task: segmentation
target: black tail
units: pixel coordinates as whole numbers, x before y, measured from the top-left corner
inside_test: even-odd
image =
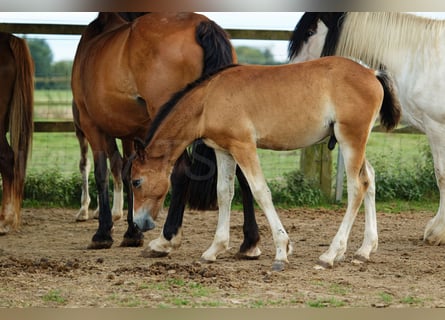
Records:
[[[400,120],[401,116],[401,106],[392,76],[385,70],[381,69],[376,71],[376,77],[380,82],[383,88],[384,92],[384,96],[380,113],[380,121],[382,126],[387,130],[391,130],[395,128],[398,124]]]
[[[216,185],[217,181],[216,160],[214,150],[205,145],[201,140],[196,140],[192,146],[191,159],[192,162],[190,170],[189,199],[188,203],[190,208],[200,210],[217,209],[217,204]],[[206,21],[200,23],[196,31],[196,39],[203,49],[204,53],[204,68],[202,72],[202,76],[208,75],[223,67],[234,63],[233,56],[233,48],[226,32],[218,25],[212,21]]]

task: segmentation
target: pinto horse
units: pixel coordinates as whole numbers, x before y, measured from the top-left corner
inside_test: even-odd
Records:
[[[107,157],[112,167],[121,169],[122,165],[121,156],[117,148],[115,138],[119,138],[123,141],[124,162],[133,151],[133,139],[144,137],[154,115],[171,94],[203,75],[233,62],[236,57],[226,33],[215,23],[202,15],[191,13],[153,13],[142,16],[129,23],[115,13],[100,13],[96,19],[88,25],[79,43],[73,66],[72,87],[74,100],[73,113],[78,135],[82,138],[84,148],[87,140],[93,152],[95,177],[99,198],[99,226],[88,248],[95,249],[108,248],[114,243],[111,235],[113,222],[108,196]],[[169,241],[174,248],[180,245],[183,212],[186,204],[195,209],[204,209],[212,206],[212,187],[216,198],[215,168],[215,156],[213,150],[199,142],[194,144],[191,158],[185,151],[175,166],[172,176],[172,197],[166,221],[160,237]],[[244,233],[245,237],[240,249],[240,256],[259,257],[260,251],[257,247],[259,235],[254,213],[253,198],[242,174],[239,169],[237,174],[243,192],[245,215]],[[142,232],[154,228],[152,220],[133,221],[133,202],[128,177],[124,176],[124,184],[128,190],[128,228],[121,246],[140,246],[143,242]],[[171,252],[157,247],[151,254],[164,256]],[[113,168],[115,175],[119,177],[120,171]]]
[[[445,244],[445,110],[442,105],[445,98],[445,63],[443,59],[445,52],[445,21],[425,18],[407,14],[391,12],[350,12],[346,13],[305,13],[295,27],[289,47],[289,55],[292,61],[297,62],[309,60],[328,55],[339,55],[358,59],[374,68],[385,67],[394,77],[397,89],[399,93],[404,117],[413,125],[427,135],[432,151],[435,172],[440,195],[439,211],[427,224],[424,233],[424,241],[434,245]]]
[[[20,213],[24,189],[24,185],[28,156],[32,141],[33,125],[34,64],[25,40],[8,33],[0,32],[0,76],[2,83],[0,90],[0,169],[3,185],[2,206],[0,214],[0,235],[6,234],[11,230],[18,230],[21,218]],[[8,130],[10,135],[10,144],[8,143],[7,134]]]
[[[365,203],[366,227],[363,243],[355,255],[358,261],[368,260],[370,253],[376,250],[378,242],[376,221],[374,171],[365,157],[366,144],[376,117],[380,114],[382,126],[389,130],[397,126],[400,116],[400,108],[390,75],[382,71],[374,71],[348,59],[337,57],[328,57],[309,62],[278,66],[235,66],[224,69],[209,77],[202,78],[174,96],[158,113],[143,143],[137,142],[131,173],[134,196],[135,216],[151,216],[155,218],[169,188],[169,177],[174,163],[188,145],[199,138],[215,149],[218,168],[218,181],[217,185],[219,212],[219,219],[213,243],[201,257],[206,261],[214,261],[229,245],[230,206],[234,191],[234,180],[236,164],[240,167],[246,177],[255,199],[268,219],[276,248],[276,253],[273,270],[283,270],[292,247],[287,234],[274,208],[270,193],[261,170],[256,147],[277,150],[291,150],[315,144],[329,136],[340,145],[344,156],[348,187],[348,205],[343,221],[328,250],[320,256],[318,265],[323,268],[332,267],[334,262],[343,259],[351,228],[363,199]]]

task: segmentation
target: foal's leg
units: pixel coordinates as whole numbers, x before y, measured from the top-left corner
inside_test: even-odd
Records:
[[[342,144],[340,150],[342,151],[345,163],[345,169],[347,177],[347,184],[348,202],[346,211],[341,224],[327,251],[320,256],[316,269],[322,269],[332,267],[335,261],[340,261],[344,259],[344,254],[347,248],[347,243],[352,226],[354,222],[365,193],[369,184],[368,174],[363,173],[366,171],[366,167],[364,157],[364,145],[357,145],[355,148],[348,145],[347,146]]]
[[[265,214],[270,226],[276,250],[275,259],[272,268],[276,271],[284,270],[285,265],[288,261],[287,257],[292,251],[292,246],[286,231],[282,224],[274,207],[272,200],[271,193],[267,185],[261,169],[260,164],[255,145],[250,144],[240,145],[236,148],[232,148],[231,152],[236,161],[243,172],[248,182],[255,199]]]
[[[436,245],[445,244],[445,129],[443,125],[431,120],[425,123],[425,127],[428,128],[427,133],[433,156],[435,173],[440,195],[439,207],[436,214],[427,224],[424,234],[424,241],[429,244]]]
[[[204,252],[201,258],[202,260],[210,262],[216,260],[217,256],[225,251],[229,248],[230,226],[230,217],[231,203],[234,193],[234,181],[236,169],[236,163],[230,154],[224,151],[219,150],[215,150],[218,168],[217,189],[218,203],[219,211],[218,222],[213,242],[211,246]]]
[[[378,246],[378,242],[377,221],[376,217],[375,196],[375,176],[374,169],[366,159],[365,164],[360,174],[361,181],[369,181],[367,189],[365,193],[364,201],[365,211],[365,222],[364,239],[361,247],[355,252],[353,263],[359,263],[368,261],[370,257],[370,253],[376,252]]]
[[[190,179],[187,172],[191,164],[187,152],[184,152],[177,161],[171,176],[171,199],[167,217],[160,235],[158,238],[151,241],[148,246],[148,250],[145,252],[148,257],[163,257],[168,255],[172,250],[177,248],[181,245],[182,235],[182,225],[184,212],[187,199],[187,192]]]

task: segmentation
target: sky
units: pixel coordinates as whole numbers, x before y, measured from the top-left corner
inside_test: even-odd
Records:
[[[216,22],[224,28],[243,29],[287,30],[293,30],[303,12],[202,12],[207,16]],[[7,23],[43,23],[66,24],[77,24],[86,25],[97,17],[97,12],[0,12],[0,21]],[[66,35],[27,35],[28,38],[32,37],[45,38],[53,52],[54,62],[64,60],[72,60],[74,56],[80,36]],[[277,61],[285,61],[287,57],[287,51],[288,41],[242,40],[233,40],[234,46],[246,45],[256,47],[262,50],[269,49],[272,53]],[[445,12],[424,12],[415,14],[435,18],[445,19]]]

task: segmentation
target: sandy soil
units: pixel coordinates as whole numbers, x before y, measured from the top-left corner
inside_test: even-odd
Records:
[[[268,226],[263,214],[257,213],[260,227],[262,255],[259,260],[245,261],[234,258],[242,237],[242,214],[233,212],[231,224],[231,249],[212,264],[199,263],[200,256],[211,243],[216,224],[216,212],[185,213],[183,245],[167,258],[147,258],[142,255],[143,248],[121,248],[119,244],[126,229],[126,221],[116,221],[113,247],[106,250],[86,250],[87,246],[97,227],[97,219],[79,223],[74,222],[75,209],[25,209],[23,213],[23,226],[20,231],[0,238],[0,307],[48,306],[53,307],[377,307],[445,307],[445,248],[425,245],[421,239],[426,222],[433,216],[434,212],[406,212],[395,214],[378,213],[379,237],[379,249],[365,265],[355,265],[350,262],[354,251],[359,247],[363,233],[363,212],[359,215],[352,231],[346,260],[329,270],[320,271],[313,268],[318,257],[328,246],[339,224],[344,212],[310,209],[279,210],[280,216],[294,244],[294,251],[284,272],[270,272],[274,251]],[[145,235],[145,245],[159,234],[165,215],[161,215],[156,229]]]

